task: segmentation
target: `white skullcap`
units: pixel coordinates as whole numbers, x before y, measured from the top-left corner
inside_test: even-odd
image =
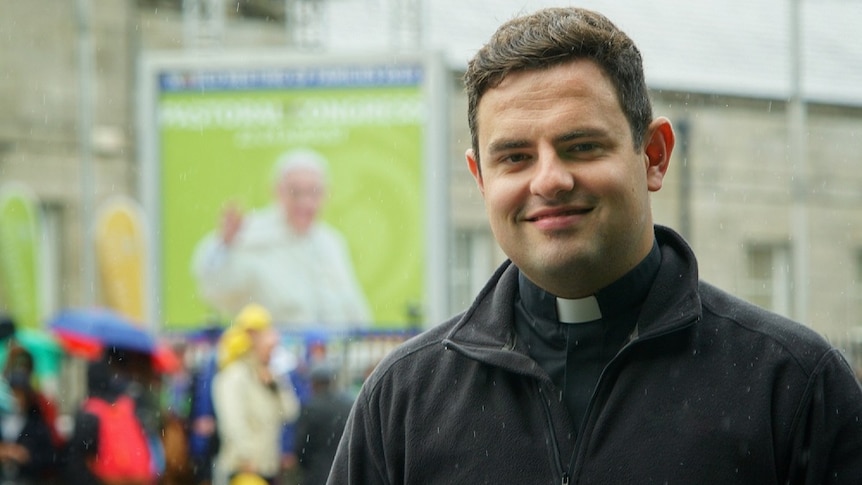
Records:
[[[327,160],[320,154],[312,149],[304,148],[298,148],[286,152],[279,156],[274,165],[274,179],[276,183],[285,175],[293,171],[304,169],[314,171],[320,174],[325,182],[327,178]]]

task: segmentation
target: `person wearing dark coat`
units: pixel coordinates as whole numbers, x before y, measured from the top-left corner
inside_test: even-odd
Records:
[[[17,412],[3,414],[0,420],[0,435],[3,439],[0,445],[0,483],[13,483],[17,485],[43,485],[52,480],[60,465],[60,451],[54,446],[51,429],[44,417],[38,404],[36,394],[29,381],[29,375],[21,371],[14,371],[9,375],[8,382],[16,402]]]
[[[841,352],[810,328],[746,302],[700,280],[696,257],[679,233],[653,223],[650,194],[661,189],[674,145],[674,131],[668,118],[653,117],[640,52],[631,39],[599,12],[570,7],[545,9],[505,22],[469,63],[465,76],[472,146],[466,153],[467,165],[483,198],[494,238],[508,257],[467,310],[390,352],[363,385],[347,423],[328,481],[332,485],[387,484],[635,484],[862,485],[862,389]]]
[[[504,263],[468,311],[402,345],[385,358],[364,384],[351,415],[333,467],[332,484],[491,483],[612,483],[857,484],[862,476],[862,392],[839,351],[809,329],[737,299],[697,279],[695,258],[683,240],[668,228],[656,227],[657,253],[617,283],[596,294],[601,313],[619,323],[638,313],[634,326],[619,339],[610,327],[599,346],[569,339],[568,347],[584,345],[596,351],[568,367],[568,378],[550,358],[552,348],[565,349],[568,328],[547,318],[556,314],[552,297],[524,283],[519,269],[510,262]],[[538,328],[553,325],[563,327],[545,343],[537,343]],[[588,379],[597,379],[584,401],[575,383]],[[544,347],[543,358],[530,355],[537,346]],[[655,291],[683,284],[680,292]],[[581,379],[571,376],[574,368],[585,369]]]
[[[351,398],[335,388],[336,368],[326,364],[319,364],[312,367],[309,373],[312,394],[310,399],[303,405],[296,426],[295,442],[301,474],[300,485],[320,485],[325,484],[353,402]]]

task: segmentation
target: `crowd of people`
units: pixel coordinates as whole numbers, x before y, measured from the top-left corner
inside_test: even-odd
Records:
[[[234,485],[262,483],[273,485],[323,484],[352,403],[351,394],[335,385],[340,370],[319,350],[310,361],[290,366],[273,362],[273,352],[280,348],[280,336],[268,311],[256,304],[246,306],[226,328],[211,331],[212,347],[196,364],[169,375],[159,375],[148,354],[114,347],[86,365],[86,394],[81,402],[72,404],[41,392],[35,372],[33,355],[16,340],[14,322],[5,316],[0,323],[0,331],[6,356],[0,387],[0,485],[72,484],[95,485]],[[60,404],[69,407],[73,424],[69,430],[60,426]]]
[[[5,346],[5,361],[0,382],[0,465],[0,484],[7,485],[17,484],[24,485],[50,483],[59,477],[63,469],[65,440],[57,426],[58,411],[56,402],[40,391],[34,372],[35,366],[33,355],[19,344],[15,337],[15,323],[10,317],[0,314],[0,345]]]
[[[118,348],[106,349],[102,355],[87,364],[85,396],[81,402],[70,403],[41,389],[34,356],[16,337],[15,321],[4,315],[0,320],[0,337],[5,358],[0,386],[0,463],[0,483],[7,485],[77,484],[84,485],[118,484],[143,485],[161,483],[166,467],[164,437],[164,416],[160,398],[161,376],[155,370],[150,355],[137,351]],[[71,428],[62,426],[61,407],[69,407]]]

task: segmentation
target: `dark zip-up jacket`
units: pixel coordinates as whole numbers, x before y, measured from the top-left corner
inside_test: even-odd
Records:
[[[839,484],[862,485],[862,389],[842,355],[812,330],[747,303],[698,280],[695,258],[687,244],[672,230],[655,227],[662,256],[661,267],[643,305],[634,334],[602,373],[580,429],[576,429],[547,374],[529,356],[513,333],[513,304],[519,272],[511,263],[503,264],[466,312],[410,340],[391,353],[366,381],[350,415],[328,484]]]

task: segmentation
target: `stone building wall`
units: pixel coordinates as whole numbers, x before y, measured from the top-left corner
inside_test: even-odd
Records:
[[[794,220],[790,206],[792,177],[784,102],[668,92],[655,92],[655,111],[679,125],[686,122],[690,128],[686,179],[679,145],[663,190],[652,197],[657,221],[684,230],[699,257],[702,277],[737,294],[747,291],[750,247],[757,244],[791,244]],[[83,236],[80,191],[78,33],[74,1],[32,0],[0,0],[0,114],[0,181],[19,180],[28,183],[54,216],[59,230],[55,305],[81,305],[81,260]],[[811,248],[808,258],[810,281],[808,323],[819,331],[838,338],[862,323],[860,252],[862,248],[862,176],[858,171],[862,156],[862,108],[811,106],[809,110],[807,233]],[[135,62],[140,49],[183,49],[182,23],[178,10],[158,7],[159,1],[91,0],[94,59],[93,198],[96,203],[114,194],[136,195],[138,170],[135,137]],[[458,72],[452,72],[450,105],[451,219],[456,239],[470,233],[488,239],[484,265],[488,273],[504,257],[490,238],[481,198],[463,160],[470,142],[466,124],[466,104]],[[278,46],[286,42],[282,23],[229,17],[223,44],[233,46]],[[689,179],[689,198],[681,184]]]

